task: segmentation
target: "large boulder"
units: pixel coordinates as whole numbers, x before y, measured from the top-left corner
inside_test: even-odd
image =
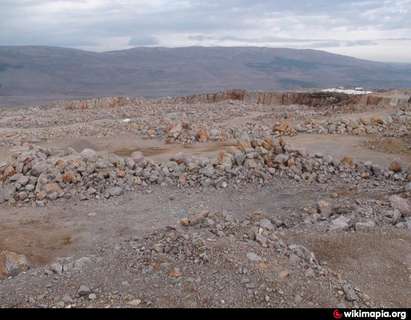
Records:
[[[392,195],[389,199],[390,202],[392,207],[400,211],[402,215],[406,217],[411,216],[411,205],[410,201],[401,197],[397,195]]]
[[[34,164],[31,170],[31,175],[37,177],[38,177],[44,172],[48,169],[49,166],[46,161],[41,161]]]

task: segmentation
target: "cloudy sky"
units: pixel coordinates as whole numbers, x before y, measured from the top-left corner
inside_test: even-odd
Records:
[[[123,49],[138,46],[165,46],[169,47],[199,45],[204,46],[257,46],[303,48],[317,49],[374,60],[400,62],[411,62],[411,0],[213,0],[17,0],[0,0],[0,45],[39,45],[62,46],[97,51]]]

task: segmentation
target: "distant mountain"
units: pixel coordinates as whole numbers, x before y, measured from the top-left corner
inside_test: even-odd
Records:
[[[280,48],[233,47],[138,48],[118,51],[99,53],[64,48],[31,46],[0,46],[0,105],[63,98],[120,95],[152,97],[186,95],[201,92],[209,92],[234,88],[254,90],[282,90],[344,86],[360,86],[366,88],[411,88],[411,65],[373,62],[316,50],[300,50]]]

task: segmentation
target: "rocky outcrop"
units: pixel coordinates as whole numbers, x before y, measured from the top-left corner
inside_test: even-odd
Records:
[[[216,103],[228,100],[235,100],[242,101],[246,103],[254,103],[264,105],[291,105],[295,104],[316,107],[358,105],[372,105],[372,106],[392,103],[396,99],[373,94],[352,95],[334,92],[254,92],[242,90],[230,90],[209,94],[202,94],[183,97],[172,98],[167,101],[172,101],[175,103]],[[401,103],[396,101],[396,104]]]
[[[106,97],[78,100],[61,101],[51,104],[54,106],[62,106],[67,110],[102,108],[112,108],[124,106],[142,106],[146,102],[162,104],[163,103],[186,103],[190,104],[199,103],[217,103],[225,101],[241,101],[245,103],[252,103],[264,105],[304,105],[314,107],[362,105],[366,106],[389,105],[394,106],[411,104],[409,97],[401,98],[395,96],[391,97],[387,97],[376,94],[367,94],[353,95],[336,92],[293,92],[269,91],[265,92],[259,91],[250,91],[235,89],[213,93],[199,94],[189,96],[166,98],[162,98],[151,100],[147,100],[143,98],[119,97]]]

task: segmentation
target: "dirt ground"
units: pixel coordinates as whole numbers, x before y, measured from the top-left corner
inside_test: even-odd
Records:
[[[59,199],[37,207],[35,203],[0,204],[0,251],[6,250],[25,255],[31,263],[30,271],[0,281],[0,307],[195,307],[327,307],[346,306],[411,307],[411,230],[391,225],[379,225],[367,231],[343,230],[321,232],[317,227],[326,219],[307,222],[312,216],[308,211],[323,199],[335,204],[386,203],[389,196],[398,192],[403,186],[395,182],[389,187],[362,185],[354,186],[342,179],[323,184],[298,182],[278,175],[268,184],[231,185],[223,190],[212,187],[186,188],[159,185],[143,187],[137,192],[129,192],[107,199],[71,200]],[[161,117],[153,111],[145,112],[127,108],[123,110],[104,111],[104,116],[93,110],[82,114],[65,110],[67,117],[53,110],[48,118],[40,113],[37,119],[34,111],[3,111],[3,121],[0,127],[0,162],[10,158],[14,146],[12,141],[33,142],[41,147],[60,149],[74,148],[78,153],[88,147],[100,153],[112,153],[125,157],[140,150],[147,159],[163,162],[178,152],[215,159],[221,151],[239,145],[236,139],[219,140],[186,144],[177,141],[170,143],[161,137],[150,138],[135,132],[133,128],[113,124],[124,118]],[[397,160],[405,171],[411,168],[410,137],[389,137],[307,133],[282,138],[293,147],[341,159],[348,156],[357,161],[370,161],[386,168]],[[234,226],[216,219],[215,224],[230,225],[230,232],[223,228],[224,235],[215,236],[212,224],[205,228],[182,228],[181,247],[158,255],[153,248],[169,236],[170,230],[181,230],[180,219],[205,211],[229,214],[240,222]],[[244,128],[252,123],[255,127],[278,121],[274,113],[281,114],[285,108],[237,105],[230,104],[227,108],[238,115],[214,121],[223,127]],[[264,247],[243,238],[248,231],[249,215],[261,212],[272,221],[280,221],[274,234],[286,245]],[[80,272],[49,271],[52,265],[65,259],[79,259],[84,256],[93,261]],[[302,245],[314,254],[317,261],[292,263],[292,245]],[[205,241],[209,258],[203,264],[190,257],[196,249],[190,241],[198,236]],[[199,105],[182,106],[186,118],[199,122],[205,127],[212,126],[197,119],[196,111]],[[348,118],[390,113],[393,106],[362,114],[339,114]],[[83,127],[78,135],[65,135],[53,128]],[[208,111],[211,118],[225,113],[215,106]],[[357,297],[352,299],[345,283],[350,283]],[[255,252],[263,258],[254,263],[249,252]],[[78,289],[84,285],[90,290],[84,294]],[[178,110],[163,108],[159,114]],[[327,118],[318,109],[317,118]],[[104,135],[101,128],[113,131]],[[290,124],[294,121],[290,110]]]

